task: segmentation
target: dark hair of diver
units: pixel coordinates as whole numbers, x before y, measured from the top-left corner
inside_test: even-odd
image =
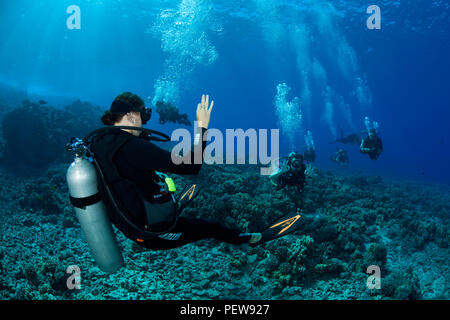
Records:
[[[102,123],[106,125],[110,125],[111,126],[118,122],[122,120],[122,119],[125,115],[125,113],[121,114],[117,114],[113,113],[108,110],[107,109],[101,118]]]
[[[123,118],[126,113],[133,111],[140,112],[144,124],[150,119],[151,115],[151,109],[145,108],[145,104],[143,99],[137,95],[130,92],[123,92],[116,97],[111,105],[110,110],[105,111],[105,112],[101,118],[102,123],[106,125],[113,125],[118,122]]]

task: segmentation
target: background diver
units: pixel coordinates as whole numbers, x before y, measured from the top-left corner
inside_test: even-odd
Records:
[[[107,209],[110,220],[125,236],[143,247],[155,250],[176,248],[203,239],[212,238],[219,241],[237,245],[246,244],[254,246],[295,230],[299,215],[291,215],[286,219],[271,225],[274,229],[260,233],[245,233],[225,227],[220,224],[199,219],[180,216],[180,197],[176,199],[164,173],[191,175],[199,173],[202,164],[196,164],[193,160],[197,152],[203,154],[206,144],[204,137],[207,131],[214,102],[209,103],[209,96],[203,95],[196,112],[197,120],[199,124],[190,154],[192,164],[187,164],[180,161],[175,165],[171,153],[142,138],[141,127],[151,118],[151,109],[145,108],[143,98],[126,91],[115,98],[109,110],[105,112],[101,119],[103,123],[112,127],[95,136],[90,144],[90,149],[104,177],[103,182],[99,184],[100,193]],[[274,234],[272,230],[277,230],[279,225],[285,231]],[[120,204],[126,215],[118,214],[121,210],[116,210]],[[131,128],[114,128],[114,126],[130,126]],[[186,193],[181,197],[182,201]]]
[[[378,123],[376,122],[371,122],[367,116],[365,119],[365,123],[367,131],[363,137],[360,146],[360,152],[364,154],[368,154],[371,160],[377,160],[380,155],[383,151],[383,144],[381,138],[377,135]]]
[[[159,124],[163,124],[167,122],[172,122],[182,124],[188,126],[192,125],[191,124],[186,113],[182,114],[180,114],[178,108],[173,105],[172,103],[168,102],[161,101],[157,101],[155,105],[156,107],[156,111],[159,115]]]
[[[315,162],[316,156],[314,141],[312,135],[311,131],[308,130],[304,137],[306,145],[306,147],[303,156],[304,160],[309,163]]]
[[[270,179],[271,183],[275,185],[277,190],[287,187],[295,187],[299,193],[303,192],[305,181],[305,174],[306,166],[303,162],[303,156],[300,154],[295,152],[291,152],[288,157],[280,158],[278,161],[278,170],[270,175]]]
[[[307,147],[305,151],[304,152],[303,157],[306,162],[310,163],[315,162],[316,157],[316,153],[314,148],[312,147]]]
[[[349,162],[349,158],[347,153],[344,149],[340,148],[336,150],[336,152],[329,158],[334,162],[335,162],[344,166],[347,166]]]
[[[340,133],[341,137],[340,138],[335,140],[335,142],[339,142],[345,144],[359,145],[361,140],[360,136],[359,135],[355,133],[350,133],[352,134],[345,135],[343,130],[341,129],[340,128]]]

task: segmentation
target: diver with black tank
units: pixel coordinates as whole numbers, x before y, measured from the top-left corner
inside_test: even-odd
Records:
[[[278,164],[279,168],[274,168],[274,172],[269,176],[270,181],[276,188],[277,191],[286,187],[293,187],[299,192],[297,193],[302,193],[305,185],[306,176],[305,172],[306,170],[306,166],[303,161],[304,159],[302,155],[296,152],[291,152],[288,157],[283,157],[278,159]]]
[[[360,149],[360,153],[364,154],[368,154],[371,160],[377,160],[383,151],[383,144],[381,139],[378,134],[378,130],[379,126],[378,122],[374,121],[370,121],[369,117],[365,117],[365,122],[366,130],[363,134],[363,138],[361,140]]]

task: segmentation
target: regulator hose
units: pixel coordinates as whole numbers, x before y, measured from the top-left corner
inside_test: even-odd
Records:
[[[95,135],[101,132],[116,129],[123,129],[136,130],[141,131],[141,138],[144,138],[145,140],[152,141],[166,142],[170,141],[170,137],[164,133],[154,130],[140,127],[126,126],[107,126],[95,130],[86,136],[83,140],[83,142],[88,143],[91,138]]]

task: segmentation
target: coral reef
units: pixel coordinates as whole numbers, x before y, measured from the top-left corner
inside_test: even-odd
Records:
[[[447,187],[408,182],[386,180],[378,176],[347,175],[343,176],[308,165],[305,188],[302,194],[289,189],[275,190],[266,177],[259,174],[259,167],[247,165],[204,165],[198,176],[172,176],[178,187],[196,182],[202,191],[193,203],[183,211],[183,215],[206,219],[248,232],[259,231],[288,212],[300,210],[303,221],[301,228],[295,233],[254,248],[236,247],[211,240],[205,240],[168,251],[147,251],[117,232],[118,239],[127,267],[112,275],[103,274],[95,264],[68,200],[65,173],[71,160],[62,149],[71,136],[82,136],[99,126],[100,109],[78,100],[60,110],[49,105],[25,100],[22,105],[13,107],[3,116],[1,128],[3,134],[0,142],[3,166],[0,170],[0,298],[5,299],[448,299],[448,284],[450,191]],[[371,265],[378,265],[381,271],[381,290],[368,290],[366,269]],[[81,271],[81,289],[69,290],[66,284],[69,274],[65,272],[70,265],[77,265]],[[160,121],[187,121],[173,105],[161,113]],[[34,174],[17,176],[17,172]]]
[[[168,251],[152,251],[144,249],[117,232],[118,239],[127,267],[112,275],[102,273],[94,262],[67,198],[64,176],[68,164],[54,164],[39,177],[12,178],[11,174],[0,170],[0,298],[5,299],[448,299],[448,253],[450,192],[447,187],[400,181],[392,181],[370,176],[342,176],[312,168],[303,195],[275,189],[255,166],[229,166],[205,165],[197,177],[172,176],[179,187],[195,181],[203,191],[182,215],[200,217],[247,231],[262,230],[270,222],[293,210],[302,209],[303,224],[299,231],[255,248],[236,247],[211,240],[206,240]],[[69,276],[65,271],[69,265],[78,265],[81,271],[81,289],[69,290],[65,283]],[[367,289],[368,265],[378,265],[381,270],[381,289]]]
[[[382,290],[384,295],[393,299],[400,300],[416,300],[421,298],[421,291],[418,277],[413,270],[411,266],[405,270],[398,272],[398,271],[388,275],[382,282]]]
[[[40,173],[46,169],[49,164],[70,159],[68,154],[64,150],[64,146],[72,136],[83,136],[101,126],[100,120],[101,110],[89,103],[77,100],[62,109],[58,109],[46,105],[24,100],[22,106],[12,110],[3,117],[1,126],[3,143],[2,154],[2,164],[14,172],[25,174],[33,174]]]

